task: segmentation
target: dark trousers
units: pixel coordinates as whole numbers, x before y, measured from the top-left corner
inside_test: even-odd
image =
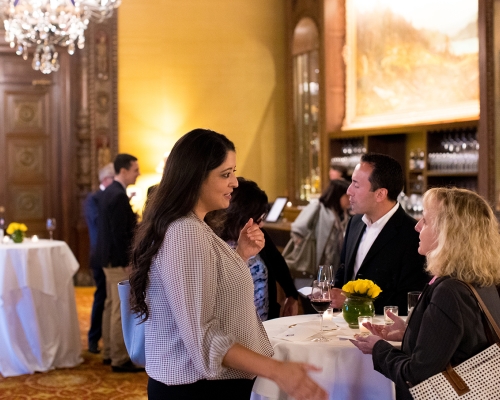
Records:
[[[94,299],[92,307],[90,328],[88,334],[88,343],[97,343],[102,335],[102,322],[104,306],[106,298],[106,279],[102,267],[97,267],[91,264],[93,277],[96,285],[96,290],[94,294]]]
[[[213,398],[220,400],[249,400],[251,395],[252,388],[255,380],[245,379],[215,380],[201,380],[191,384],[181,385],[173,385],[169,386],[155,380],[150,377],[148,381],[148,400],[201,400]]]

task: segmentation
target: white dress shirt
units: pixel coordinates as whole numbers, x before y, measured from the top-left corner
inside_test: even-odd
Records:
[[[248,266],[235,251],[231,248],[194,214],[190,214],[171,223],[167,230],[162,244],[151,265],[146,298],[150,314],[145,326],[146,351],[146,370],[149,376],[158,381],[168,385],[188,384],[201,380],[254,378],[251,374],[222,366],[222,360],[229,349],[236,343],[263,355],[272,356],[273,350],[254,306],[254,285]]]
[[[352,280],[356,280],[356,276],[369,250],[380,233],[386,224],[389,220],[394,214],[397,210],[399,206],[399,202],[396,202],[396,205],[388,212],[382,217],[372,224],[366,214],[362,216],[362,221],[366,224],[366,228],[361,238],[356,256],[353,275]]]

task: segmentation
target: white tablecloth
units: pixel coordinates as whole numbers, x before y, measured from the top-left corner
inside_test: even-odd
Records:
[[[322,372],[310,374],[329,394],[329,400],[390,400],[395,398],[394,384],[382,375],[374,370],[370,355],[365,355],[347,340],[340,340],[337,336],[351,336],[360,331],[356,329],[350,329],[340,315],[332,319],[341,329],[325,332],[325,336],[330,337],[332,341],[321,343],[306,341],[298,341],[292,342],[274,337],[288,329],[294,324],[299,324],[303,327],[319,330],[319,317],[315,315],[300,315],[300,316],[281,318],[264,322],[264,326],[267,332],[275,352],[274,358],[280,360],[306,362],[323,368]],[[262,400],[266,399],[279,400],[291,399],[271,381],[258,377],[253,387],[252,400]],[[383,323],[383,317],[376,317],[374,323]]]
[[[20,244],[0,244],[0,373],[5,377],[49,370],[55,368],[74,367],[82,362],[80,335],[72,277],[80,266],[65,242],[44,240],[36,242],[26,240]]]

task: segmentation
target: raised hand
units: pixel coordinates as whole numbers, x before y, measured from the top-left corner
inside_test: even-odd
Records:
[[[393,320],[395,324],[389,325],[377,325],[369,323],[365,324],[366,328],[374,335],[378,336],[385,340],[392,341],[402,341],[406,328],[406,324],[404,320],[391,312],[392,311],[387,311],[387,316]]]
[[[350,340],[353,344],[365,354],[372,354],[372,351],[375,344],[376,343],[382,339],[381,337],[374,335],[367,335],[369,336],[361,335],[355,335],[355,340]],[[363,325],[368,328],[368,323],[367,323]]]
[[[254,222],[251,217],[242,229],[239,236],[238,243],[236,250],[245,262],[251,257],[257,255],[262,249],[264,247],[265,241],[263,232],[260,229],[258,224],[254,224]]]

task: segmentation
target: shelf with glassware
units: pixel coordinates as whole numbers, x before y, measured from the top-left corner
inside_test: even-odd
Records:
[[[427,156],[426,187],[447,186],[455,186],[477,191],[479,151],[479,144],[477,138],[477,124],[474,125],[449,129],[428,131],[427,136],[427,146],[428,152]]]
[[[330,138],[330,157],[331,163],[339,163],[345,165],[351,173],[361,156],[365,151],[382,153],[390,155],[399,161],[403,167],[406,179],[406,186],[400,200],[410,214],[416,217],[420,215],[422,207],[422,196],[428,188],[442,186],[455,186],[477,191],[478,172],[477,172],[479,144],[477,140],[477,121],[469,121],[465,123],[460,123],[430,126],[405,128],[406,133],[385,134],[381,131],[375,134],[366,133],[350,137],[343,135]]]

